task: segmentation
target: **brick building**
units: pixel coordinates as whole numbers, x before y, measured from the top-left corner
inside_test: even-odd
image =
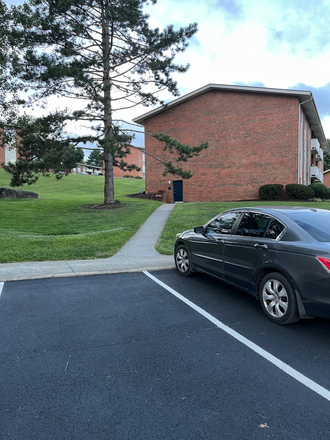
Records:
[[[80,163],[76,164],[76,167],[69,171],[73,174],[93,175],[105,174],[104,173],[104,171],[102,167],[92,165],[88,165],[84,163]]]
[[[312,93],[308,91],[287,90],[256,87],[234,86],[211,84],[168,103],[166,107],[159,107],[135,119],[134,122],[143,125],[148,133],[165,133],[185,144],[197,145],[208,140],[209,148],[201,153],[199,157],[190,160],[181,167],[192,170],[193,177],[187,180],[171,175],[163,176],[164,167],[152,155],[163,161],[171,160],[171,154],[162,151],[162,145],[152,137],[146,136],[145,140],[146,164],[146,189],[148,193],[162,192],[167,202],[178,201],[209,201],[250,200],[258,198],[258,190],[261,185],[271,183],[298,183],[307,185],[313,181],[323,181],[323,152],[329,150]]]
[[[127,176],[127,175],[135,177],[139,176],[143,178],[145,177],[145,157],[144,148],[140,147],[136,147],[130,146],[130,148],[131,154],[128,154],[123,160],[129,164],[134,164],[140,168],[140,171],[133,170],[131,171],[123,171],[119,168],[118,167],[114,167],[114,177],[120,177]]]
[[[17,152],[15,148],[4,148],[0,146],[0,168],[2,168],[2,163],[5,163],[6,165],[10,162],[15,163],[18,157],[18,156]],[[0,132],[0,136],[1,138],[1,134]],[[3,134],[3,129],[2,132]]]
[[[324,185],[326,185],[329,189],[330,187],[330,170],[326,170],[328,171],[324,171],[323,176],[323,181]]]
[[[0,147],[0,168],[2,168],[1,163],[5,163],[6,165],[10,162],[15,163],[18,157],[17,154],[16,149],[14,149],[4,148]]]
[[[140,176],[144,178],[145,173],[144,152],[144,148],[140,147],[130,147],[131,153],[127,157],[123,159],[125,161],[129,164],[135,164],[142,169],[139,171],[134,170],[130,172],[128,171],[122,171],[120,168],[116,167],[113,168],[114,177],[133,176],[133,177]],[[101,167],[79,163],[75,168],[71,170],[71,173],[76,174],[80,174],[99,175],[101,172],[104,176],[104,167]]]

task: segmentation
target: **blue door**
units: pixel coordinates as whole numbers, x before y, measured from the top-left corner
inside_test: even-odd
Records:
[[[182,202],[183,200],[183,181],[181,180],[177,181],[173,181],[173,203],[178,202]]]

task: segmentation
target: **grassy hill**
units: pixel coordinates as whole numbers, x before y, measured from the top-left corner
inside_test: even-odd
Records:
[[[126,206],[113,210],[97,210],[83,209],[84,205],[103,203],[103,188],[104,180],[103,176],[69,175],[59,180],[53,177],[43,177],[34,185],[17,188],[36,192],[40,195],[40,199],[20,199],[0,200],[0,262],[61,260],[102,258],[109,257],[115,254],[139,228],[150,215],[160,204],[154,201],[126,198],[124,195],[140,192],[142,185],[144,188],[144,181],[135,179],[115,179],[115,198]],[[0,187],[9,187],[10,175],[0,168]]]

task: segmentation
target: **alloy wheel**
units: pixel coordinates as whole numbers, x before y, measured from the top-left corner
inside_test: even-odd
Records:
[[[288,307],[288,294],[283,284],[279,280],[273,279],[269,279],[265,284],[262,291],[262,300],[266,309],[270,315],[276,318],[280,318],[286,314]]]
[[[178,249],[176,255],[176,263],[177,267],[180,272],[184,273],[188,272],[190,265],[190,261],[188,253],[186,249],[181,247],[181,248]]]

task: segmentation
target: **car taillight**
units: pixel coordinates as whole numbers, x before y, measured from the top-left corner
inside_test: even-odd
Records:
[[[318,257],[317,257],[320,262],[325,266],[328,271],[330,271],[330,258]]]

